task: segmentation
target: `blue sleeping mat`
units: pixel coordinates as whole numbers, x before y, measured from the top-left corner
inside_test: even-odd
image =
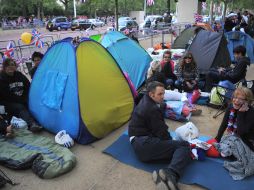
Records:
[[[252,176],[240,181],[234,181],[227,170],[223,166],[223,160],[221,159],[207,158],[203,161],[194,161],[186,168],[183,176],[181,177],[180,182],[186,184],[197,184],[205,188],[212,190],[254,190],[254,176]],[[167,166],[167,163],[144,163],[138,160],[131,146],[127,132],[125,132],[111,145],[103,151],[103,152],[108,154],[112,156],[116,159],[124,163],[132,166],[136,168],[151,172]],[[206,139],[208,138],[203,136],[201,139]]]

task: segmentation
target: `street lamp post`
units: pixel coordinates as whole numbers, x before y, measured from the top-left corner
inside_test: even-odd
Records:
[[[76,4],[75,0],[73,0],[74,13],[74,18],[76,18]]]

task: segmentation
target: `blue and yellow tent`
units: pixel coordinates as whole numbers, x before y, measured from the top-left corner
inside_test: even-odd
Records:
[[[116,31],[110,31],[105,34],[102,38],[101,43],[111,54],[115,59],[123,71],[127,73],[135,88],[136,89],[138,89],[146,79],[146,74],[152,60],[152,59],[148,53],[137,43],[121,33]]]
[[[76,47],[71,43],[71,39],[67,39],[59,42],[54,45],[47,51],[34,76],[31,86],[29,96],[29,108],[34,116],[42,126],[51,132],[56,133],[64,129],[78,142],[82,144],[86,144],[103,137],[111,131],[121,126],[129,120],[134,107],[134,102],[132,93],[129,85],[123,73],[114,59],[104,47],[95,41],[87,39],[81,43]]]

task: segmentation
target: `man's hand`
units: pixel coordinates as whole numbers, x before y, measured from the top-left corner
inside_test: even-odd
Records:
[[[220,67],[219,69],[218,67],[218,71],[221,75],[222,72],[225,72],[225,68]]]

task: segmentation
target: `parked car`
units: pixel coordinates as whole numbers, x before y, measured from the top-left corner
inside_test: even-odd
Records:
[[[88,19],[89,23],[90,22],[97,27],[101,27],[105,25],[106,24],[102,21],[98,19]]]
[[[88,29],[89,28],[94,29],[95,27],[95,25],[90,22],[86,19],[76,19],[72,21],[71,26],[71,30],[73,31],[77,29],[84,30]]]
[[[150,15],[146,17],[143,23],[140,24],[140,29],[147,28],[154,28],[156,26],[157,22],[163,22],[163,16],[159,15]]]
[[[124,31],[126,28],[133,31],[134,30],[138,31],[139,29],[139,27],[136,21],[132,20],[123,20],[119,22],[119,31]]]
[[[130,17],[119,17],[118,20],[118,22],[126,20],[134,20]]]
[[[47,29],[50,31],[57,30],[63,30],[61,29],[67,30],[71,27],[71,23],[68,21],[67,17],[56,17],[54,18],[50,21],[47,23],[46,28]]]

